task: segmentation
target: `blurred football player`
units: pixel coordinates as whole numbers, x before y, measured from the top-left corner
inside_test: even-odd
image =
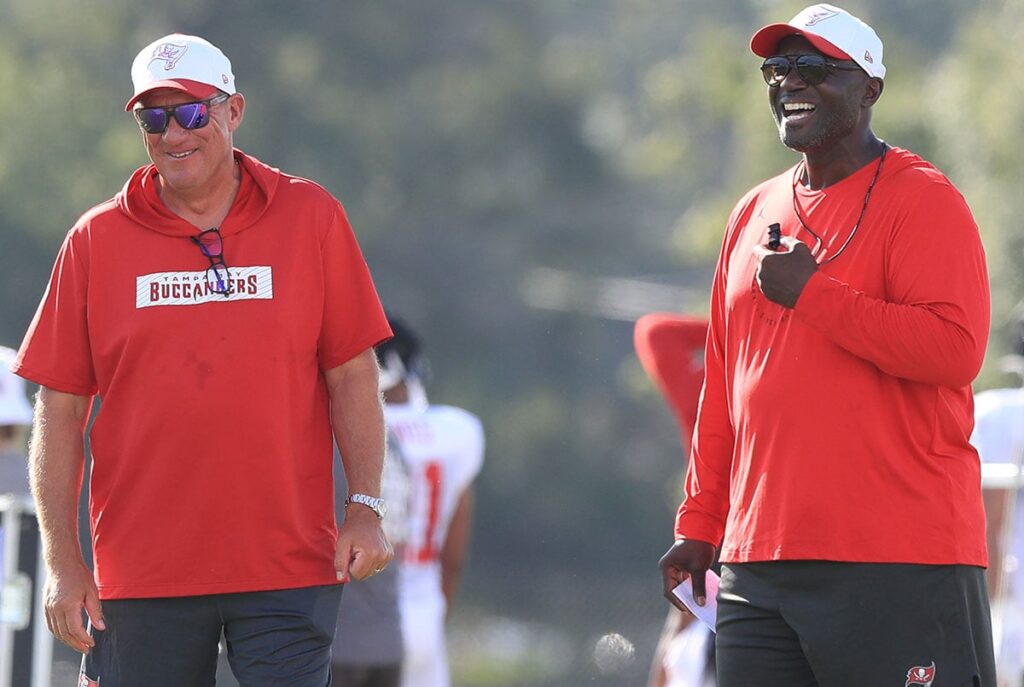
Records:
[[[457,407],[429,404],[424,387],[427,367],[419,339],[406,324],[390,316],[395,337],[377,347],[385,405],[385,421],[404,458],[410,482],[408,531],[399,572],[399,597],[405,653],[402,669],[402,687],[448,687],[450,683],[444,628],[447,610],[454,600],[468,548],[473,504],[472,484],[483,462],[484,434],[478,417]]]

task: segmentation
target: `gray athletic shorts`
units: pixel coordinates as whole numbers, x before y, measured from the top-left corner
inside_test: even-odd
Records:
[[[102,601],[106,630],[89,629],[97,644],[83,659],[79,685],[109,687],[212,687],[215,683],[219,640],[223,631],[227,643],[229,664],[241,687],[266,687],[273,684],[294,687],[327,687],[330,683],[330,655],[342,591],[342,584],[295,589],[171,598],[114,600]]]
[[[718,687],[992,687],[996,686],[991,624],[984,569],[972,566],[840,563],[816,561],[781,561],[723,565],[719,595],[716,645]]]

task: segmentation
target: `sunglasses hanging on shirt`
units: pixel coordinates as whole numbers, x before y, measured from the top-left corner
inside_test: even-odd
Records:
[[[223,247],[223,240],[218,228],[215,227],[201,232],[197,236],[189,237],[200,249],[203,254],[208,258],[210,264],[206,272],[206,278],[210,290],[226,297],[230,296],[232,289],[230,282],[228,268],[224,260]]]

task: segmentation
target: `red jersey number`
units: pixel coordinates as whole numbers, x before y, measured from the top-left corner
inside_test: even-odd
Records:
[[[413,550],[410,557],[415,562],[423,564],[435,561],[439,554],[439,547],[435,541],[440,517],[441,502],[443,481],[443,467],[441,461],[433,460],[425,463],[422,474],[425,484],[425,489],[422,493],[426,495],[426,520],[419,547]]]

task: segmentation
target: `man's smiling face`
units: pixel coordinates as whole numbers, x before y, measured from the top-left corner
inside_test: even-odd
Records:
[[[161,177],[161,182],[177,193],[189,193],[209,182],[226,165],[230,165],[232,158],[232,135],[240,120],[239,96],[232,96],[229,100],[211,106],[209,111],[210,121],[202,128],[186,130],[171,116],[166,131],[156,134],[143,133],[145,147],[149,157],[156,167]],[[145,95],[141,103],[146,107],[168,107],[195,101],[194,97],[179,90],[160,89]]]
[[[826,79],[818,84],[808,84],[800,76],[795,68],[791,69],[779,86],[769,86],[768,91],[770,107],[778,128],[780,138],[787,147],[800,152],[808,152],[830,148],[854,132],[862,117],[867,116],[868,110],[863,107],[864,90],[868,77],[861,69],[830,71]],[[801,36],[790,36],[780,41],[776,54],[788,56],[809,55],[822,56],[807,39]],[[856,63],[823,56],[828,61],[846,67]]]

